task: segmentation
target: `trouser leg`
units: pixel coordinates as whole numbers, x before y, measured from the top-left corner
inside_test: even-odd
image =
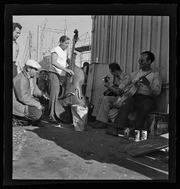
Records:
[[[60,87],[59,84],[59,80],[57,76],[53,73],[49,73],[48,76],[48,84],[49,100],[49,116],[54,116],[55,114],[55,104],[58,99],[59,91]]]
[[[135,107],[137,111],[137,113],[135,123],[135,129],[139,129],[138,130],[144,129],[145,121],[146,123],[147,114],[155,109],[156,105],[156,104],[155,100],[147,97],[142,98],[142,97],[140,98],[135,100]]]
[[[116,97],[112,96],[104,96],[99,109],[96,119],[99,121],[106,123],[108,122],[109,118],[108,116],[110,108],[114,107],[113,106],[114,100],[115,102]]]
[[[114,126],[119,129],[123,129],[127,126],[128,120],[128,115],[130,112],[132,108],[133,98],[128,98],[121,106],[119,109],[119,110],[114,122]]]
[[[96,117],[100,108],[102,100],[103,100],[103,97],[99,97],[96,102],[93,109],[92,114],[92,116]]]

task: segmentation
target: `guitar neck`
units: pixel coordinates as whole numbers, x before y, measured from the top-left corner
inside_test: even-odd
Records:
[[[142,78],[147,76],[148,75],[153,71],[151,69],[150,71],[141,76],[135,81],[132,83],[134,84],[138,83]]]

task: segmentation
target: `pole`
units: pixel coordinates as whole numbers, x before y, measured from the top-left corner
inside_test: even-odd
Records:
[[[31,46],[32,37],[30,31],[29,32],[29,59],[31,59],[31,48],[32,44]]]
[[[40,33],[39,35],[40,26],[38,24],[37,33],[37,56],[36,57],[38,63],[39,60],[39,39]]]

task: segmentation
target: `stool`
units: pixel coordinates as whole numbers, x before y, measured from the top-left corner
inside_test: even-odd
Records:
[[[167,124],[168,122],[169,117],[169,113],[159,112],[150,112],[148,115],[147,119],[145,124],[146,124],[147,129],[149,129],[149,135],[153,135],[151,136],[155,135],[160,134],[162,133],[158,133],[158,124],[159,126],[161,122],[162,123]]]

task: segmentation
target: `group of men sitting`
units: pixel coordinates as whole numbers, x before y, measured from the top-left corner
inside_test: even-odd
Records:
[[[129,74],[123,73],[120,67],[117,63],[111,63],[109,66],[110,73],[115,77],[115,84],[119,87],[114,88],[108,81],[104,81],[104,85],[107,89],[111,90],[114,94],[110,95],[106,95],[98,98],[93,110],[92,116],[96,117],[96,121],[89,124],[93,128],[107,128],[106,134],[114,136],[118,136],[122,130],[129,129],[133,135],[135,130],[139,131],[141,136],[142,129],[149,131],[145,124],[148,113],[156,109],[156,100],[161,92],[162,80],[160,76],[159,72],[153,71],[151,67],[152,62],[154,62],[155,58],[153,53],[149,51],[145,51],[140,54],[138,62],[139,64],[139,70],[133,72]],[[118,105],[118,97],[122,103]],[[134,116],[130,118],[130,113],[133,113]],[[135,89],[135,92],[130,91]],[[112,123],[109,124],[110,119]],[[113,113],[113,116],[109,115]]]

